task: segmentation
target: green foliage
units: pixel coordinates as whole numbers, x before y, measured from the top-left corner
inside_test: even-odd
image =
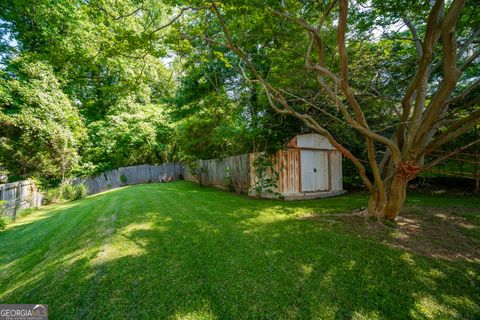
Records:
[[[0,200],[0,230],[4,230],[9,223],[10,223],[11,219],[6,216],[5,213],[5,207],[6,201],[2,200]]]
[[[1,168],[0,169],[0,184],[7,183],[9,177],[8,176],[8,172],[5,170]]]
[[[192,162],[190,162],[188,166],[190,172],[197,180],[200,186],[203,187],[205,182],[205,177],[208,172],[207,167],[201,165],[194,161]]]
[[[15,78],[5,73],[0,79],[0,83],[3,83],[7,97],[0,105],[0,158],[0,162],[16,175],[27,177],[34,176],[48,178],[59,178],[71,171],[79,163],[78,145],[85,136],[85,130],[77,109],[73,105],[67,95],[62,92],[60,83],[49,66],[40,62],[30,61],[26,58],[17,58],[10,66],[10,70],[15,73]]]
[[[122,174],[120,177],[120,181],[124,184],[128,183],[127,182],[127,179],[125,175]]]
[[[4,230],[11,221],[11,219],[5,216],[0,216],[0,230]]]
[[[25,208],[27,209],[23,209],[17,213],[17,217],[26,217],[30,215],[34,212],[35,212],[36,209],[34,208]]]
[[[224,186],[231,192],[235,192],[239,193],[235,188],[235,186],[233,182],[232,172],[227,168],[225,173],[225,177],[223,182],[223,186]]]
[[[170,73],[159,58],[167,54],[161,41],[164,31],[152,32],[171,12],[162,2],[141,3],[144,11],[131,14],[140,4],[130,0],[81,2],[40,0],[34,3],[24,0],[0,3],[0,23],[3,35],[0,40],[0,58],[6,68],[0,72],[0,165],[7,167],[13,177],[26,178],[33,175],[53,185],[65,177],[88,175],[116,167],[142,163],[157,163],[165,161],[170,154],[167,139],[169,135],[168,120],[164,117],[162,100],[171,93],[174,87]]]
[[[271,160],[274,158],[270,155],[265,153],[259,153],[256,157],[253,163],[255,175],[255,183],[252,187],[253,191],[256,193],[257,197],[260,197],[262,193],[271,193],[279,197],[279,194],[276,190],[278,186],[278,181],[279,175],[275,168],[275,163]]]
[[[88,194],[88,188],[85,184],[81,183],[76,185],[76,191],[74,200],[77,200],[85,198]]]
[[[0,200],[0,215],[1,217],[4,213],[5,215],[5,207],[6,201],[2,200]]]
[[[273,112],[263,87],[244,78],[254,79],[254,75],[233,53],[222,45],[205,41],[205,37],[224,43],[221,27],[207,4],[202,1],[164,1],[98,0],[86,1],[15,0],[0,2],[0,63],[0,166],[8,168],[10,179],[18,180],[34,176],[52,186],[71,176],[86,176],[122,166],[223,157],[242,153],[277,150],[296,134],[312,130],[299,121]],[[299,25],[274,13],[277,9],[315,26],[329,3],[321,1],[221,1],[218,5],[235,41],[249,56],[260,74],[282,93],[295,110],[309,114],[358,157],[366,160],[364,138],[340,121],[338,107],[319,90],[316,75],[305,67],[304,55],[309,43],[309,36]],[[417,64],[415,45],[407,28],[398,28],[399,21],[408,20],[417,26],[420,34],[430,6],[428,2],[362,1],[349,5],[348,37],[349,79],[371,129],[388,137],[392,136],[398,105]],[[478,13],[474,2],[467,2],[456,31],[460,44],[468,39],[472,25],[478,25]],[[322,27],[322,40],[328,52],[336,52],[337,5]],[[473,90],[470,97],[454,108],[456,114],[468,115],[476,106],[478,90]],[[478,75],[480,63],[474,61],[460,81],[459,90],[467,88]],[[164,28],[158,28],[173,17],[180,6],[199,6],[202,10],[186,11],[181,21]],[[345,185],[354,186],[361,182],[354,167],[346,160],[344,168]],[[339,73],[338,58],[326,53],[324,62],[332,72]],[[432,80],[439,79],[440,67],[432,72]],[[171,65],[167,66],[165,57],[170,55]],[[319,60],[314,52],[313,61]]]
[[[88,194],[88,188],[85,184],[81,183],[73,185],[73,184],[68,183],[58,187],[54,188],[50,188],[42,192],[44,196],[43,199],[43,204],[47,205],[51,204],[60,203],[66,201],[73,201],[85,198]]]
[[[88,189],[86,185],[82,183],[78,184],[66,184],[62,186],[62,199],[66,201],[72,201],[79,200],[85,198],[88,194]]]
[[[175,144],[178,149],[178,157],[182,160],[189,157],[204,159],[211,159],[263,150],[271,151],[279,148],[296,134],[301,126],[299,122],[292,118],[286,118],[277,114],[272,110],[259,87],[247,83],[241,74],[225,65],[221,60],[232,57],[223,49],[219,48],[217,52],[212,53],[208,51],[209,46],[202,42],[194,42],[193,45],[200,49],[189,53],[181,67],[183,72],[180,78],[180,84],[173,99],[170,114],[175,123]],[[223,58],[219,59],[220,50],[226,54]],[[231,63],[238,64],[232,60]]]
[[[137,103],[123,101],[115,113],[107,115],[105,119],[93,122],[88,127],[90,144],[84,153],[84,163],[90,163],[90,168],[83,167],[80,174],[92,174],[119,167],[149,163],[161,163],[168,160],[170,151],[169,140],[171,136],[171,130],[166,118],[158,106],[150,105],[143,106]]]
[[[46,205],[57,203],[59,203],[62,201],[61,188],[59,187],[55,187],[57,188],[51,188],[42,191],[43,195],[43,204]]]
[[[61,186],[61,191],[62,199],[68,201],[74,200],[76,193],[76,188],[74,185],[70,184],[65,184]]]

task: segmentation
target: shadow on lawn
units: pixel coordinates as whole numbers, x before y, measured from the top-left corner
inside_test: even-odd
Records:
[[[64,248],[52,253],[50,247],[31,248],[32,259],[40,263],[28,280],[18,276],[13,279],[20,283],[3,295],[5,302],[48,303],[52,318],[158,318],[179,317],[232,319],[243,318],[354,318],[362,316],[369,318],[479,318],[480,309],[478,264],[461,261],[435,261],[390,248],[348,233],[342,233],[312,222],[296,220],[295,205],[247,199],[197,188],[193,194],[172,185],[171,189],[176,192],[175,198],[164,194],[165,190],[148,186],[142,188],[137,195],[143,197],[140,206],[118,206],[118,201],[127,194],[125,190],[115,194],[112,204],[104,204],[102,196],[78,203],[71,207],[88,212],[83,216],[68,217],[70,208],[60,213],[47,215],[44,220],[18,226],[6,232],[13,233],[35,230],[37,225],[46,228],[46,222],[69,218],[66,232],[72,233]],[[99,207],[104,209],[100,217],[87,213]],[[97,224],[94,230],[86,228],[93,223]],[[15,264],[15,255],[6,259]],[[2,256],[2,268],[8,261]],[[153,193],[143,194],[150,187]],[[10,238],[6,233],[0,239]]]

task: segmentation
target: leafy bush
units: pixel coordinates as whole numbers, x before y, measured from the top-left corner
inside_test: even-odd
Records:
[[[189,165],[190,172],[197,180],[200,186],[203,187],[206,174],[207,174],[207,168],[198,164],[197,162],[191,162]]]
[[[75,186],[76,191],[75,194],[75,198],[72,200],[77,200],[85,198],[88,194],[88,187],[84,184],[82,183]]]
[[[126,184],[127,183],[127,179],[126,176],[122,174],[120,177],[120,182],[121,180],[122,184]]]
[[[62,199],[68,201],[75,200],[76,194],[76,189],[74,185],[70,184],[66,184],[62,186]]]
[[[52,188],[48,189],[43,192],[43,204],[46,205],[57,203],[60,203],[61,201],[61,192],[60,188],[56,187],[58,188]]]
[[[272,193],[279,198],[280,194],[274,190],[278,188],[278,180],[279,176],[277,171],[275,169],[275,165],[272,161],[272,157],[267,154],[263,153],[256,157],[253,163],[256,179],[255,184],[252,188],[255,192],[258,198],[263,193]]]
[[[63,196],[63,200],[68,201],[73,201],[85,198],[87,196],[88,192],[88,188],[85,184],[81,183],[76,185],[71,184],[67,184],[63,186],[63,190],[62,194]]]
[[[70,184],[66,184],[60,187],[56,188],[52,188],[47,190],[43,192],[44,197],[43,198],[43,204],[46,205],[57,203],[64,201],[72,201],[81,199],[85,198],[88,194],[88,188],[85,184],[81,183],[76,185]]]
[[[8,224],[9,224],[10,220],[8,217],[4,216],[0,216],[0,230],[4,230]]]

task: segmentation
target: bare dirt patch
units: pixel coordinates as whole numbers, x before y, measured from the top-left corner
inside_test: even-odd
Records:
[[[394,223],[386,223],[366,217],[358,213],[329,215],[315,214],[302,217],[301,220],[313,220],[329,225],[333,228],[341,230],[411,252],[435,258],[451,260],[467,259],[480,261],[480,209],[464,208],[450,208],[418,207],[412,206],[404,209],[402,213]]]

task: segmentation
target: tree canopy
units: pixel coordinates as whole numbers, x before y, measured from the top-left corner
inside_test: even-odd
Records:
[[[317,132],[324,135],[350,160],[345,166],[346,179],[364,184],[372,195],[368,210],[377,216],[395,218],[402,206],[407,182],[445,159],[431,155],[431,150],[464,151],[478,141],[480,82],[480,15],[475,1],[454,0],[448,1],[345,0],[321,1],[166,1],[138,0],[38,1],[10,0],[0,3],[0,60],[0,164],[15,177],[34,176],[50,182],[128,165],[220,157],[256,151],[274,152],[298,132]]]

